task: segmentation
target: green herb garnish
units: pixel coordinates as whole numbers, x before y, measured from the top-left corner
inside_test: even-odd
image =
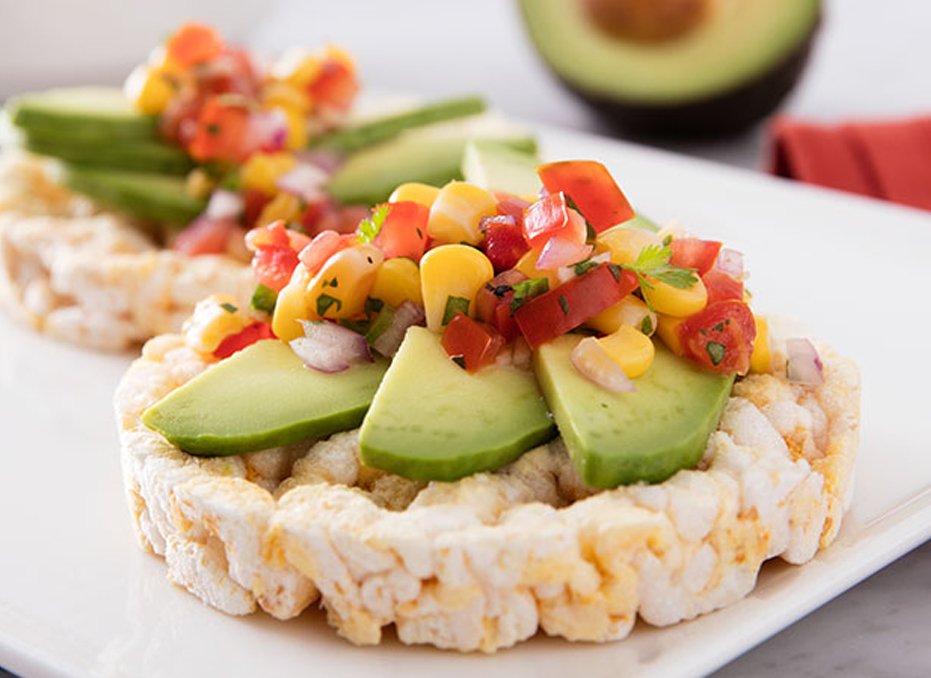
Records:
[[[227,312],[232,314],[237,312],[238,308],[234,305],[229,303],[223,303],[219,305]]]
[[[599,265],[598,263],[593,261],[589,258],[584,260],[577,263],[571,265],[572,268],[576,276],[580,276]]]
[[[316,308],[318,316],[323,317],[329,308],[335,305],[337,311],[341,310],[342,302],[336,298],[326,294],[321,294],[317,297]]]
[[[371,243],[377,236],[380,231],[382,226],[388,215],[389,209],[389,204],[384,204],[377,207],[369,218],[364,219],[358,224],[357,231],[359,240],[364,243]]]
[[[670,246],[648,245],[642,249],[635,262],[630,265],[622,265],[622,267],[632,271],[637,277],[641,287],[648,289],[654,287],[645,279],[648,276],[676,288],[685,289],[694,285],[699,280],[694,269],[687,269],[674,266],[669,263],[672,253]]]
[[[726,351],[725,345],[721,343],[713,341],[709,341],[706,345],[706,350],[710,358],[713,365],[717,366],[723,361]]]
[[[560,295],[558,301],[564,315],[569,315],[569,304],[567,299],[564,295]]]
[[[462,297],[449,296],[447,298],[442,321],[442,325],[447,325],[456,315],[460,313],[468,315],[470,300]]]
[[[385,303],[380,299],[369,297],[367,297],[364,306],[364,313],[369,317],[381,311]]]
[[[535,297],[547,292],[549,288],[547,278],[533,278],[516,283],[513,286],[514,294],[510,306],[512,313],[528,301]]]
[[[258,284],[251,299],[251,307],[255,310],[269,314],[273,313],[277,300],[278,293],[272,289],[262,284]]]
[[[648,336],[651,335],[654,329],[653,324],[652,318],[648,313],[643,319],[641,323],[641,331]]]

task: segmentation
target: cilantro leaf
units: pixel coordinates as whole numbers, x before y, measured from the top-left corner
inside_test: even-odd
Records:
[[[695,269],[677,267],[669,263],[672,253],[671,247],[663,245],[648,245],[642,249],[634,263],[623,267],[636,274],[641,286],[652,290],[652,286],[645,278],[650,277],[676,288],[685,289],[694,285],[698,280]]]
[[[227,312],[232,314],[237,312],[239,310],[235,305],[225,302],[219,305]]]
[[[388,215],[390,207],[388,204],[382,204],[375,209],[370,217],[362,220],[357,227],[357,232],[359,240],[364,243],[371,243],[377,236]]]

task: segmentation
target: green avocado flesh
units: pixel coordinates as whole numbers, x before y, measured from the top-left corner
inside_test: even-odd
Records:
[[[264,339],[212,367],[174,391],[145,411],[142,418],[143,423],[186,452],[204,456],[224,456],[265,449],[323,436],[356,427],[362,421],[387,367],[385,360],[355,365],[342,372],[327,374],[307,368],[285,342]]]
[[[461,164],[465,149],[472,136],[468,134],[434,134],[419,131],[406,133],[381,144],[352,154],[330,179],[327,189],[338,202],[345,204],[371,204],[385,201],[398,185],[408,182],[420,182],[439,186],[455,179],[461,179]],[[532,137],[510,131],[499,137],[491,137],[512,148],[530,153],[536,151],[536,142]]]
[[[532,374],[515,368],[490,366],[474,374],[469,374],[452,361],[441,345],[440,336],[423,327],[410,327],[362,424],[360,435],[360,454],[364,464],[414,479],[451,481],[477,472],[493,470],[511,462],[527,450],[551,438],[555,431]]]
[[[523,152],[497,142],[488,140],[476,140],[468,143],[465,149],[462,165],[462,175],[466,181],[483,187],[492,191],[523,195],[537,194],[543,186],[535,169],[541,163],[536,153]]]
[[[22,95],[13,99],[7,106],[12,124],[19,129],[27,131],[35,130],[86,138],[154,139],[156,135],[156,118],[138,113],[118,88],[80,87],[55,89]]]
[[[609,488],[640,481],[660,482],[680,470],[694,466],[702,457],[710,434],[715,430],[730,394],[735,376],[712,373],[676,356],[658,344],[654,361],[647,373],[635,381],[637,392],[616,393],[603,389],[576,371],[569,358],[581,336],[565,335],[539,348],[534,357],[537,378],[571,457],[584,482],[592,487]]]
[[[484,100],[479,97],[464,97],[434,103],[393,115],[386,116],[348,128],[332,132],[313,140],[311,144],[311,148],[331,150],[343,153],[352,153],[388,140],[407,130],[428,125],[482,113],[486,108]]]
[[[86,195],[103,206],[147,222],[184,226],[205,210],[206,202],[191,196],[186,192],[184,178],[158,174],[94,168],[77,165],[67,165],[63,174],[63,183],[72,190]]]
[[[527,29],[538,50],[557,75],[570,85],[582,91],[614,100],[670,104],[701,100],[738,87],[763,76],[806,43],[819,20],[820,0],[764,0],[709,3],[706,13],[694,27],[682,34],[659,42],[620,38],[598,25],[589,13],[586,2],[568,2],[564,0],[520,0]]]

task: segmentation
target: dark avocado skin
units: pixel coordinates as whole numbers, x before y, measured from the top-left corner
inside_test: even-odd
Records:
[[[711,138],[740,133],[751,127],[774,111],[798,81],[807,63],[823,17],[822,13],[797,48],[779,63],[760,76],[738,87],[705,99],[677,104],[651,105],[639,102],[619,100],[579,88],[565,79],[544,59],[545,63],[561,84],[588,104],[603,122],[622,134],[658,138]]]

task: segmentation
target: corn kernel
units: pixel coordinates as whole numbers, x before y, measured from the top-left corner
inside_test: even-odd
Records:
[[[363,313],[365,304],[375,280],[377,272],[384,259],[381,250],[374,246],[366,244],[361,244],[338,252],[329,258],[307,286],[307,302],[310,319],[327,318],[331,319],[350,318]]]
[[[483,217],[496,215],[497,202],[494,196],[487,190],[465,182],[452,181],[440,189],[431,207],[427,230],[433,240],[440,243],[465,243],[476,245],[482,241],[482,234],[480,230],[480,222]]]
[[[190,172],[186,178],[185,187],[185,192],[193,197],[203,199],[208,198],[216,186],[216,181],[211,178],[202,168],[196,168]]]
[[[657,314],[657,320],[656,333],[667,347],[677,356],[684,356],[684,351],[679,334],[679,328],[686,319],[662,314]]]
[[[303,329],[297,321],[309,318],[306,291],[311,278],[307,269],[302,265],[298,265],[295,269],[289,282],[278,294],[272,318],[272,328],[276,336],[285,341],[289,341],[303,335]]]
[[[214,294],[198,302],[191,317],[184,323],[183,332],[185,343],[192,348],[202,353],[208,354],[213,353],[225,338],[244,329],[249,319],[237,309],[235,298],[229,295],[221,294]]]
[[[421,261],[421,285],[427,323],[428,328],[435,332],[442,330],[448,305],[452,309],[456,308],[456,300],[466,300],[462,303],[470,314],[474,311],[474,298],[478,290],[494,276],[492,264],[482,252],[470,246],[454,244],[440,246],[428,251]]]
[[[617,331],[624,325],[629,325],[639,330],[647,336],[652,335],[656,328],[657,319],[655,313],[651,311],[643,301],[634,295],[627,295],[618,302],[588,320],[585,324],[605,334],[611,334]]]
[[[289,152],[277,152],[275,153],[257,153],[251,156],[242,167],[240,175],[241,184],[243,188],[258,190],[268,195],[273,195],[277,193],[276,183],[277,179],[292,169],[296,164],[296,158]]]
[[[559,279],[557,270],[542,270],[536,268],[536,263],[541,252],[541,248],[532,248],[520,258],[514,268],[530,278],[547,278],[549,289],[553,289],[561,283]]]
[[[679,317],[687,317],[700,311],[707,305],[707,291],[702,281],[699,277],[694,284],[687,288],[681,289],[651,278],[646,278],[651,288],[642,287],[642,291],[645,298],[658,313]]]
[[[420,270],[416,263],[409,259],[402,257],[387,259],[378,270],[370,295],[374,298],[379,299],[395,307],[400,306],[404,301],[409,300],[419,305],[423,306],[423,298],[421,289]]]
[[[393,202],[411,201],[431,208],[441,189],[424,183],[410,182],[399,185],[391,194],[388,201]]]
[[[614,264],[629,265],[635,262],[643,248],[652,245],[661,245],[662,241],[656,234],[646,231],[621,225],[613,227],[597,235],[597,244],[606,247],[611,254],[611,259]]]
[[[163,112],[174,95],[175,87],[169,75],[162,69],[144,65],[140,65],[135,68],[127,79],[124,88],[125,95],[139,111],[148,115],[156,115]]]
[[[309,96],[305,91],[294,86],[289,83],[280,81],[269,81],[262,86],[262,101],[265,106],[275,106],[297,111],[306,115],[311,112],[312,102]]]
[[[272,66],[271,71],[272,76],[278,80],[284,81],[295,87],[304,89],[318,77],[323,65],[320,58],[300,48],[287,50]]]
[[[280,192],[265,205],[256,220],[254,226],[259,227],[267,225],[279,220],[283,220],[287,223],[295,220],[300,216],[301,208],[301,202],[299,198],[289,193]]]
[[[768,373],[772,371],[772,359],[771,342],[766,318],[758,315],[754,315],[754,319],[756,327],[756,335],[753,344],[750,362],[750,371],[756,373]]]
[[[617,331],[597,340],[606,353],[624,372],[628,378],[634,379],[644,374],[652,364],[655,353],[653,342],[649,337],[630,325],[622,325]]]

